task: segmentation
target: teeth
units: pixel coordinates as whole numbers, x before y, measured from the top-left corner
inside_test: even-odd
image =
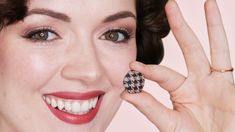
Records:
[[[49,97],[46,97],[46,100],[47,104],[51,104],[51,101]]]
[[[64,101],[60,100],[57,101],[58,109],[61,110],[64,108]]]
[[[82,103],[81,107],[81,111],[84,112],[88,111],[89,109],[89,101],[87,99],[86,101]]]
[[[72,112],[75,113],[79,113],[81,108],[80,103],[76,101],[75,100],[72,104]]]
[[[71,109],[71,103],[67,101],[65,103],[65,110],[67,111],[71,111],[72,107]]]
[[[47,104],[52,106],[52,107],[62,111],[67,112],[73,114],[82,115],[87,113],[93,109],[91,108],[95,108],[98,100],[98,97],[93,98],[88,100],[73,100],[61,99],[56,97],[50,96],[43,96],[43,98],[46,102]]]
[[[92,109],[93,107],[93,99],[89,101],[89,107],[87,108]]]
[[[55,99],[53,97],[51,100],[51,105],[53,108],[57,107],[57,103]]]
[[[98,100],[98,97],[94,99],[93,102],[93,107],[94,109],[96,105]]]
[[[88,113],[86,112],[79,112],[78,115],[82,115]]]

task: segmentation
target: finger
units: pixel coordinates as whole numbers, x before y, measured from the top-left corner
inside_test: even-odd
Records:
[[[232,67],[228,43],[222,20],[218,6],[215,0],[207,0],[205,3],[205,10],[207,23],[209,38],[210,45],[211,57],[212,67],[216,69],[227,69]],[[232,78],[232,74],[233,73],[229,72],[226,74],[231,78]]]
[[[144,74],[145,78],[146,78],[153,81],[157,82],[160,86],[166,90],[171,93],[181,86],[184,82],[185,81],[185,77],[182,75],[166,67],[158,65],[146,65],[142,63],[138,62],[134,62],[130,64],[130,69],[138,71]]]
[[[148,118],[153,124],[157,126],[160,131],[171,131],[171,129],[175,128],[176,121],[177,117],[176,119],[177,113],[172,110],[169,109],[156,100],[153,96],[148,93],[147,93],[144,91],[140,92],[142,93],[134,94],[129,94],[128,92],[124,91],[121,96],[123,99],[132,104]]]
[[[189,73],[193,73],[197,74],[202,75],[202,74],[207,75],[210,73],[210,67],[209,62],[200,43],[198,39],[194,33],[191,29],[187,24],[184,19],[177,4],[174,0],[170,0],[166,5],[166,11],[169,23],[173,33],[181,48],[185,58],[186,63]]]

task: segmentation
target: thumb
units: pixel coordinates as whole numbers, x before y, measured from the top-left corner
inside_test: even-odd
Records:
[[[121,94],[121,98],[133,105],[141,112],[161,131],[170,131],[174,129],[176,125],[176,121],[177,113],[170,109],[166,107],[158,101],[151,95],[148,93],[144,91],[140,92],[142,93],[133,94],[129,94],[126,90]]]

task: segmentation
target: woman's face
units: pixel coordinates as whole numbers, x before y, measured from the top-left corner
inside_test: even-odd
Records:
[[[129,69],[129,62],[136,59],[136,46],[135,37],[136,21],[135,0],[66,0],[30,0],[28,14],[24,20],[10,26],[4,28],[0,33],[0,118],[0,127],[2,131],[37,132],[79,132],[99,132],[104,131],[116,112],[121,102],[120,94],[123,90],[122,84],[122,80],[125,74]]]

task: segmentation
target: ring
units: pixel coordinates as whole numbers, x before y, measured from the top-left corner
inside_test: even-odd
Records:
[[[144,88],[145,79],[143,74],[137,71],[132,70],[128,72],[125,76],[123,80],[123,85],[127,91],[128,93],[133,94],[142,92],[143,86]]]
[[[222,73],[229,72],[233,72],[234,69],[233,68],[227,69],[216,69],[212,67],[211,66],[211,71],[214,72],[218,72]]]

